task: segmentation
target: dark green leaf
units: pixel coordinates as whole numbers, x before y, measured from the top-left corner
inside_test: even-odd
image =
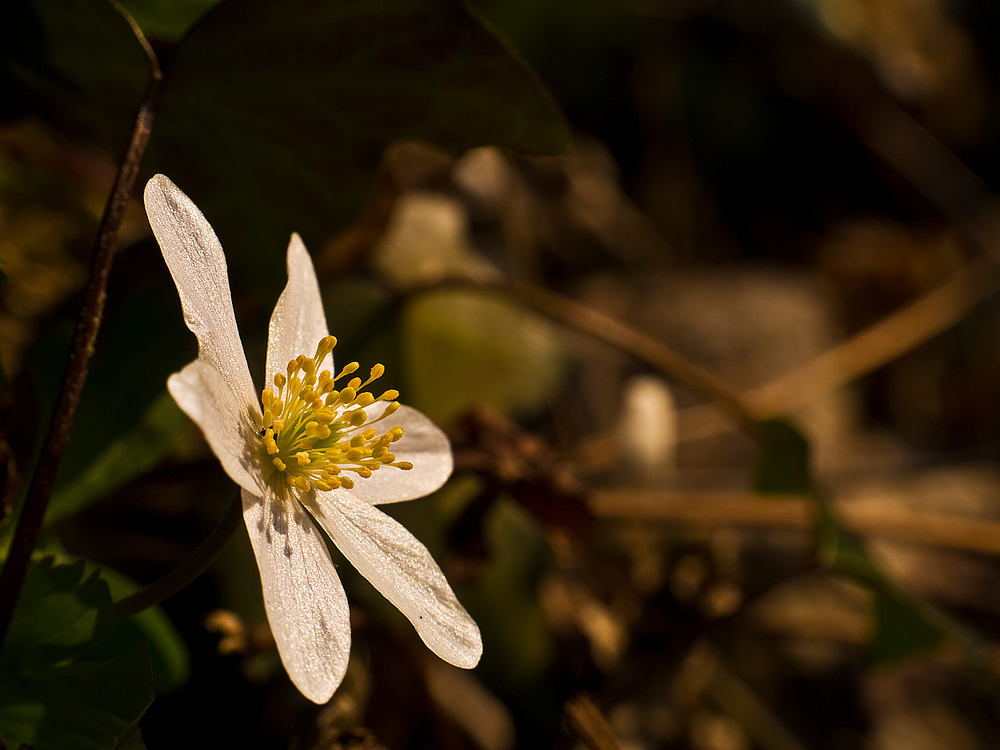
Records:
[[[33,86],[66,114],[70,112],[78,119],[82,116],[93,127],[102,129],[109,138],[107,145],[117,151],[124,149],[125,139],[150,79],[149,61],[127,21],[108,0],[5,0],[0,5],[0,45],[8,75]]]
[[[146,645],[140,644],[125,654],[103,662],[79,662],[61,666],[0,675],[0,735],[9,747],[17,748],[23,743],[37,750],[114,750],[120,741],[135,725],[153,699],[151,671]]]
[[[131,727],[119,741],[115,750],[147,750],[143,742],[139,725],[136,723]]]
[[[167,377],[196,353],[191,335],[184,326],[175,289],[165,277],[162,283],[132,284],[128,299],[120,301],[116,292],[109,297],[109,307],[81,399],[69,445],[60,470],[58,484],[46,516],[47,524],[62,520],[154,467],[176,444],[176,440],[189,423],[164,391]],[[53,408],[72,330],[68,327],[45,336],[34,350],[32,366],[44,411]],[[121,259],[115,273],[128,270],[127,258]]]
[[[147,38],[175,42],[206,12],[215,4],[214,0],[122,0],[122,5],[138,24]]]
[[[872,641],[868,646],[868,660],[872,663],[892,663],[929,651],[943,642],[946,637],[946,631],[934,621],[933,617],[918,604],[900,592],[884,587],[876,590],[874,604],[875,633]]]
[[[810,463],[810,448],[808,440],[797,427],[784,419],[769,419],[757,424],[760,435],[757,461],[754,472],[753,485],[754,490],[761,493],[776,494],[798,494],[811,492],[812,486]]]
[[[147,609],[120,623],[107,640],[95,649],[87,652],[86,659],[99,660],[128,650],[141,641],[148,641],[155,689],[158,694],[168,693],[181,687],[188,680],[190,669],[190,659],[187,647],[174,626],[158,605]],[[114,601],[118,601],[135,592],[140,587],[124,575],[106,567],[102,567],[99,574],[107,583]]]
[[[84,562],[57,566],[51,556],[32,563],[27,574],[0,658],[0,669],[5,671],[47,667],[76,655],[104,639],[113,631],[115,623],[109,590],[96,571],[86,575]]]
[[[534,153],[557,153],[568,148],[568,131],[554,104],[519,58],[459,0],[232,0],[218,4],[179,43],[149,149],[150,168],[168,174],[204,211],[227,247],[231,263],[251,249],[261,249],[273,260],[268,268],[280,276],[284,247],[292,231],[299,231],[311,247],[349,225],[368,196],[384,147],[401,139],[418,139],[455,153],[486,143]]]
[[[814,495],[812,499],[819,513],[819,532],[818,557],[825,566],[834,571],[851,577],[870,586],[879,586],[885,577],[873,562],[861,537],[841,526],[827,500]]]
[[[814,495],[820,517],[819,536],[819,559],[831,570],[849,577],[871,589],[874,595],[873,616],[873,637],[866,650],[868,663],[875,664],[892,663],[924,653],[948,638],[963,646],[970,659],[979,660],[982,654],[977,639],[962,626],[926,604],[915,599],[902,592],[873,559],[860,536],[843,528],[837,519],[833,510],[825,500]]]
[[[77,512],[154,467],[177,446],[180,437],[191,423],[165,391],[146,410],[139,424],[112,440],[72,484],[63,487],[53,495],[47,511],[46,522],[53,523]]]

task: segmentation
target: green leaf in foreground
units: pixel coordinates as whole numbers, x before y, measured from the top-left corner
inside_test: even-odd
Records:
[[[141,641],[148,642],[156,694],[168,693],[181,687],[188,679],[190,672],[190,656],[186,645],[170,620],[158,605],[144,610],[121,622],[105,642],[87,654],[87,658],[97,660],[128,650]],[[101,578],[108,584],[113,601],[118,601],[136,592],[141,587],[126,576],[110,568],[102,567],[100,571]]]
[[[96,570],[87,575],[83,561],[68,565],[56,565],[52,556],[32,563],[25,580],[0,658],[0,670],[5,672],[50,666],[78,654],[107,637],[114,630],[115,623],[109,589]]]
[[[459,0],[242,0],[217,4],[180,42],[170,66],[170,77],[149,146],[149,168],[169,175],[204,210],[236,263],[240,253],[258,247],[274,257],[274,271],[280,270],[281,248],[297,230],[311,248],[349,225],[367,198],[385,146],[402,139],[420,140],[455,154],[487,143],[530,153],[560,153],[569,147],[569,132],[557,108],[534,75],[504,41]]]
[[[0,735],[8,747],[17,748],[23,744],[39,750],[114,750],[139,719],[153,699],[152,682],[146,645],[140,644],[127,653],[102,662],[76,662],[67,665],[0,675]]]
[[[0,739],[10,749],[24,745],[40,750],[114,750],[139,719],[153,699],[151,665],[145,642],[103,660],[81,660],[114,631],[115,622],[109,589],[96,570],[88,571],[84,561],[60,566],[50,557],[34,562],[28,572],[0,659]]]

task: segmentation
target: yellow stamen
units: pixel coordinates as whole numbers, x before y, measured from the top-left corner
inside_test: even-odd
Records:
[[[267,481],[283,483],[298,492],[306,492],[313,488],[323,492],[354,488],[354,480],[342,475],[345,470],[364,480],[385,465],[408,471],[413,466],[408,462],[397,462],[387,446],[403,437],[403,427],[395,426],[380,434],[373,425],[389,417],[399,408],[397,390],[386,390],[377,398],[364,388],[384,375],[385,369],[380,363],[373,366],[366,382],[355,376],[338,392],[335,382],[359,370],[358,362],[349,363],[334,377],[330,369],[319,370],[337,343],[335,337],[327,336],[320,340],[312,358],[302,354],[289,361],[284,371],[273,375],[273,388],[265,388],[261,394],[263,417],[261,436],[262,464],[274,467]],[[387,403],[378,418],[372,418],[365,409],[379,401]]]

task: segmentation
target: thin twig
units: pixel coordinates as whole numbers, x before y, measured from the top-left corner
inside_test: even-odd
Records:
[[[741,398],[755,412],[764,416],[785,415],[892,361],[961,321],[971,309],[996,292],[1000,283],[995,262],[984,254],[957,270],[947,282],[888,316],[851,338],[837,345],[793,371],[743,393]],[[730,430],[732,426],[718,415],[713,405],[704,404],[678,412],[679,440],[688,441],[711,437]]]
[[[764,750],[806,750],[805,746],[785,725],[771,709],[753,690],[750,686],[724,663],[714,647],[706,646],[714,663],[712,667],[710,683],[706,686],[706,696],[736,720],[755,744]]]
[[[238,496],[230,505],[225,514],[213,531],[189,557],[158,580],[114,604],[114,611],[119,619],[125,619],[161,602],[178,592],[193,581],[209,568],[222,552],[232,536],[240,526],[242,515],[242,502]]]
[[[591,493],[588,500],[591,511],[599,517],[650,521],[654,520],[704,525],[738,525],[812,529],[818,524],[815,502],[802,496],[769,496],[763,503],[760,496],[737,492],[692,492],[649,490],[599,490]],[[963,550],[1000,556],[1000,522],[988,519],[957,516],[895,508],[874,507],[867,503],[848,502],[833,505],[844,528],[866,536],[882,537],[898,541]]]
[[[591,750],[621,750],[621,746],[611,726],[590,697],[585,694],[579,694],[569,700],[565,705],[564,710],[571,729],[584,744]]]
[[[137,177],[139,165],[147,144],[163,78],[158,61],[133,20],[116,4],[119,11],[123,13],[149,57],[151,72],[151,82],[136,118],[128,146],[122,160],[101,220],[91,261],[90,274],[60,389],[34,474],[28,487],[25,501],[14,532],[7,559],[0,574],[0,645],[4,640],[41,527],[73,423],[103,314],[107,281],[126,207]]]

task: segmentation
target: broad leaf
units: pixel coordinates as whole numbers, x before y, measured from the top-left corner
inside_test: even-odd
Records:
[[[96,570],[87,575],[83,561],[68,565],[56,565],[52,556],[32,563],[25,580],[0,658],[0,670],[5,672],[50,666],[76,655],[98,643],[111,633],[115,625],[109,589]]]
[[[866,648],[866,660],[872,665],[895,663],[926,652],[948,639],[962,647],[970,660],[977,662],[982,660],[981,646],[976,636],[942,613],[902,591],[886,574],[872,557],[861,537],[841,526],[827,500],[813,494],[819,514],[819,559],[829,569],[853,579],[871,589],[874,595],[872,616],[874,621],[873,636]]]
[[[312,249],[351,223],[368,196],[385,146],[396,141],[415,138],[456,154],[475,146],[491,144],[531,153],[559,153],[569,146],[568,130],[556,106],[518,55],[461,0],[225,0],[214,7],[187,31],[165,64],[168,75],[145,161],[145,173],[165,172],[190,195],[212,221],[236,267],[261,252],[260,269],[268,279],[282,270],[282,249],[292,231],[299,231]],[[106,142],[120,152],[149,80],[148,63],[128,24],[106,0],[12,0],[0,23],[0,48],[7,44],[8,69],[61,103],[67,87],[79,95],[77,107],[62,107],[63,114],[89,112],[102,123]],[[151,30],[158,27],[168,38],[186,27],[204,6],[197,0],[189,0],[169,10],[152,0],[132,0],[130,6]]]
[[[141,644],[121,656],[101,662],[81,662],[16,673],[0,672],[0,736],[8,747],[17,748],[23,743],[37,750],[113,750],[133,727],[152,701],[152,681],[146,645]]]
[[[86,654],[86,659],[99,660],[128,650],[142,641],[146,641],[149,645],[154,684],[157,694],[169,693],[181,687],[188,679],[190,672],[190,656],[186,645],[170,620],[158,605],[146,609],[126,620],[119,622],[117,627],[104,643]],[[100,573],[103,580],[108,584],[113,601],[119,601],[139,589],[138,584],[117,571],[102,566]]]
[[[147,38],[171,42],[175,42],[203,15],[215,4],[214,0],[122,0],[122,5],[138,24]]]
[[[366,199],[385,146],[401,139],[418,139],[456,154],[477,145],[492,144],[532,153],[558,153],[568,148],[568,131],[556,107],[518,57],[459,0],[227,0],[210,11],[178,45],[150,146],[149,169],[166,173],[189,194],[210,219],[228,251],[231,264],[250,249],[260,249],[276,259],[273,266],[280,270],[283,247],[294,230],[316,251],[321,241],[348,226]]]

